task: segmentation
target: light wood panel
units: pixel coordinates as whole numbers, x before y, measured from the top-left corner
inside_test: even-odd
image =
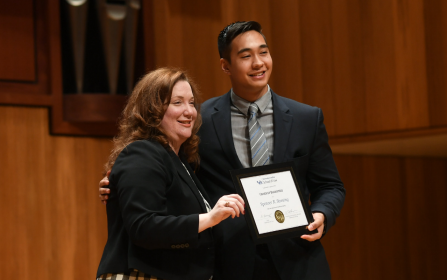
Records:
[[[336,224],[323,239],[325,249],[334,279],[445,279],[447,274],[442,265],[446,258],[447,243],[443,233],[446,229],[445,221],[447,210],[447,160],[397,157],[347,156],[336,156],[335,160],[347,192],[345,205]]]
[[[0,106],[0,154],[2,183],[0,190],[0,248],[1,253],[0,272],[5,278],[18,278],[49,279],[56,274],[66,279],[93,278],[106,240],[106,218],[104,206],[99,203],[97,196],[97,185],[102,167],[112,146],[109,139],[49,136],[47,109],[5,106]],[[337,223],[323,240],[334,279],[442,279],[446,277],[442,264],[446,258],[447,244],[443,233],[447,230],[444,222],[447,211],[447,159],[357,156],[335,156],[336,162],[347,191],[346,202]]]
[[[425,52],[422,0],[414,1],[357,1],[347,0],[345,1],[300,1],[301,33],[296,35],[301,36],[302,43],[304,102],[322,108],[326,116],[328,131],[333,136],[406,129],[429,126],[428,117],[427,92],[425,64]]]
[[[153,31],[147,30],[146,37],[153,32],[154,47],[153,56],[147,56],[147,63],[156,67],[171,66],[187,69],[197,82],[203,94],[203,100],[226,93],[231,87],[229,79],[220,68],[217,46],[217,38],[221,30],[230,23],[238,20],[249,19],[263,21],[264,26],[268,27],[269,17],[268,9],[262,8],[267,6],[270,1],[256,1],[252,0],[242,2],[234,0],[224,1],[195,1],[192,6],[191,3],[179,0],[171,1],[147,1],[144,8],[146,16],[152,18]]]
[[[47,21],[48,17],[47,6],[47,1],[41,1],[36,6],[33,0],[21,0],[19,1],[2,1],[0,4],[0,104],[40,105],[45,106],[52,104],[48,83],[50,78],[48,71],[48,44]]]
[[[336,114],[335,109],[332,105],[335,101],[334,90],[335,83],[334,76],[333,45],[334,40],[332,32],[332,3],[328,0],[323,1],[300,1],[300,13],[298,16],[300,20],[300,33],[294,34],[294,36],[300,36],[302,52],[301,53],[302,61],[303,101],[304,103],[323,108],[324,112],[326,116],[325,121],[329,135],[335,134],[336,119],[332,117]]]
[[[364,29],[365,14],[361,1],[339,1],[331,6],[332,10],[331,22],[333,43],[333,70],[334,74],[333,103],[327,105],[334,108],[334,114],[329,114],[326,108],[323,108],[326,120],[333,118],[334,125],[329,132],[332,135],[357,133],[366,131],[367,123],[367,119],[365,107],[366,102],[365,87],[365,55],[363,45],[363,41],[366,36]],[[320,99],[324,99],[325,92],[320,95]],[[315,101],[314,105],[318,106],[319,102]]]
[[[360,155],[381,155],[408,156],[431,157],[447,158],[447,134],[434,134],[414,137],[403,137],[387,139],[383,137],[384,139],[372,141],[358,142],[331,145],[332,151],[335,154]]]
[[[269,7],[271,18],[269,34],[267,41],[272,53],[273,63],[272,81],[270,84],[274,90],[283,96],[288,98],[303,101],[303,76],[302,59],[300,55],[301,51],[301,40],[300,36],[294,36],[300,28],[300,17],[296,16],[300,13],[299,1],[285,0],[283,1],[270,1]],[[286,52],[281,49],[287,45],[289,49],[293,49],[295,53]],[[281,69],[287,69],[290,71],[281,71]],[[260,20],[261,24],[264,24],[263,20]],[[285,19],[282,21],[277,19]],[[281,73],[280,77],[277,73]],[[267,32],[266,28],[263,29]]]
[[[247,1],[228,0],[210,1],[203,0],[188,2],[177,0],[161,1],[149,0],[143,2],[144,40],[146,52],[144,58],[148,70],[163,66],[176,66],[189,70],[202,89],[204,100],[226,93],[231,87],[229,79],[220,69],[217,48],[217,34],[229,23],[240,20],[255,20],[261,23],[274,59],[274,69],[270,84],[278,94],[323,108],[328,133],[332,137],[341,137],[447,126],[446,110],[447,102],[445,81],[446,71],[443,47],[446,35],[444,25],[447,7],[441,0],[341,0],[336,2],[328,0],[308,1],[277,0]],[[34,9],[36,35],[27,33],[27,40],[36,44],[38,84],[8,83],[0,82],[0,103],[47,105],[62,104],[61,89],[60,35],[58,3],[33,5],[31,0],[20,0]],[[62,105],[54,105],[54,133],[91,134],[106,134],[114,129],[112,125],[82,127],[63,121]],[[45,95],[31,98],[33,92]],[[19,4],[1,4],[7,7]]]
[[[145,16],[152,18],[153,31],[154,47],[147,59],[155,66],[179,66],[190,70],[203,90],[205,100],[226,92],[231,86],[227,77],[221,72],[218,61],[216,37],[221,29],[229,23],[240,20],[257,20],[262,24],[274,61],[274,70],[270,84],[275,91],[282,95],[323,109],[329,135],[339,137],[401,130],[428,128],[447,124],[447,120],[432,117],[444,114],[445,98],[437,98],[446,92],[429,90],[431,80],[427,81],[427,73],[434,71],[438,77],[445,75],[442,67],[431,67],[442,48],[435,47],[435,34],[428,29],[432,26],[442,26],[442,12],[434,11],[438,6],[445,7],[439,1],[417,0],[411,1],[387,0],[293,1],[289,0],[279,1],[268,0],[260,1],[196,1],[192,4],[176,0],[170,1],[146,1]],[[432,14],[437,20],[427,20]],[[440,105],[432,100],[441,100]],[[429,5],[429,11],[424,10]]]
[[[410,6],[410,1],[366,1],[363,7],[367,18],[364,31],[365,76],[365,85],[367,128],[367,132],[372,132],[403,129],[421,126],[420,121],[409,123],[404,120],[407,115],[416,118],[416,112],[411,111],[400,101],[411,103],[419,101],[411,98],[409,92],[414,88],[420,88],[417,84],[420,79],[410,79],[412,73],[419,68],[424,69],[425,65],[418,65],[411,60],[424,61],[424,52],[418,53],[413,57],[407,55],[410,51],[413,44],[423,44],[423,40],[415,42],[409,35],[415,30],[408,30],[408,21],[416,19],[410,17],[412,11],[401,6]],[[426,98],[427,92],[424,88],[419,94]],[[428,114],[426,110],[424,116],[417,116],[423,120],[427,119]],[[406,45],[401,45],[401,37],[406,40]],[[422,69],[421,78],[426,74]],[[407,63],[406,68],[400,66]],[[420,15],[424,12],[419,10]],[[417,15],[416,20],[421,16]]]
[[[49,136],[48,127],[48,110],[44,108],[35,108],[0,106],[0,175],[2,182],[0,189],[0,249],[2,253],[0,264],[0,273],[4,279],[13,278],[44,280],[53,278],[74,279],[94,278],[107,237],[107,227],[105,207],[99,203],[97,185],[101,177],[102,167],[107,158],[112,145],[110,139],[103,139]]]

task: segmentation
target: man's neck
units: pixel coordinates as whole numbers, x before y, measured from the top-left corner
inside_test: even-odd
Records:
[[[263,96],[268,92],[268,85],[265,86],[265,87],[260,90],[249,91],[239,88],[233,86],[233,92],[238,96],[241,98],[245,99],[246,101],[253,102],[257,100]]]

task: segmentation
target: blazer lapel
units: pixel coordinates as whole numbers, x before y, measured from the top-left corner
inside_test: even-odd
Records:
[[[172,157],[179,175],[188,186],[191,190],[197,199],[203,212],[206,213],[207,211],[203,200],[199,192],[198,193],[198,188],[194,183],[192,180],[192,173],[190,178],[190,176],[187,172],[180,159],[174,152],[172,152],[171,157]],[[187,164],[186,162],[185,166],[189,166],[188,162]]]
[[[282,101],[278,95],[271,91],[272,93],[274,124],[274,156],[273,163],[280,163],[284,161],[286,150],[291,129],[293,121],[293,116],[289,114],[288,115],[289,109],[286,104]]]
[[[214,126],[214,128],[223,151],[227,157],[232,166],[236,169],[242,169],[243,167],[238,157],[235,149],[232,135],[231,116],[231,101],[230,92],[222,96],[214,108],[215,112],[211,116]]]
[[[190,165],[185,163],[185,165],[187,168],[196,186],[202,195],[209,204],[211,201],[206,191],[203,187],[199,180],[196,176]],[[186,162],[186,160],[183,161]],[[211,203],[210,206],[211,208]]]

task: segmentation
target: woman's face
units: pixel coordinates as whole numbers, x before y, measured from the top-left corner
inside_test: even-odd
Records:
[[[195,121],[197,116],[197,112],[194,106],[194,97],[189,83],[185,81],[180,81],[175,84],[173,88],[170,102],[161,123],[161,127],[165,132],[172,147],[177,154],[181,145],[191,136]]]

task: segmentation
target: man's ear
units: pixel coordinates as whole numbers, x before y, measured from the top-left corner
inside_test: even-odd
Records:
[[[220,62],[222,71],[226,74],[229,75],[231,74],[228,65],[229,67],[229,63],[226,59],[222,58],[221,57]]]

